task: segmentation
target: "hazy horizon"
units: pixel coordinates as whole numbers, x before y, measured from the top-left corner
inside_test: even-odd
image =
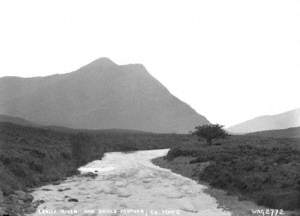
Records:
[[[174,95],[191,106],[199,113],[207,117],[209,121],[230,126],[258,116],[275,114],[299,108],[300,102],[297,98],[300,91],[299,81],[300,57],[300,3],[296,1],[283,2],[279,1],[211,1],[207,2],[201,1],[75,1],[53,1],[43,2],[35,0],[23,1],[12,0],[0,3],[0,19],[2,33],[0,37],[0,77],[7,76],[33,77],[72,72],[98,58],[107,57],[116,63],[121,65],[135,63],[143,64],[151,74],[163,84]]]

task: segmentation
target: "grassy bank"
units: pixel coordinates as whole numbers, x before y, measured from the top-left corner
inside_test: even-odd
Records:
[[[128,152],[127,151],[167,148],[171,146],[179,146],[184,142],[190,143],[189,138],[185,135],[163,134],[155,134],[136,131],[114,130],[78,130],[56,127],[42,127],[23,125],[19,125],[12,123],[0,122],[0,215],[22,215],[34,212],[36,208],[42,200],[32,202],[32,196],[28,193],[31,188],[51,183],[55,184],[69,176],[76,174],[78,167],[96,159],[101,159],[105,152],[118,151]]]
[[[100,159],[105,152],[116,151],[123,151],[142,150],[162,148],[168,148],[171,146],[179,146],[183,143],[190,143],[189,139],[186,135],[164,134],[157,134],[127,131],[111,130],[98,131],[88,130],[75,130],[63,128],[43,128],[27,126],[23,126],[10,123],[0,122],[0,189],[6,196],[17,190],[25,190],[26,188],[33,187],[59,180],[74,174],[79,166],[96,159]],[[73,142],[78,141],[80,146],[79,154],[73,153],[74,147]],[[79,142],[78,139],[83,136]]]
[[[190,175],[197,179],[207,182],[213,187],[224,189],[238,195],[242,199],[253,200],[259,205],[277,209],[294,210],[300,208],[300,139],[278,139],[247,136],[233,136],[223,141],[219,141],[217,145],[207,146],[202,143],[199,147],[192,150],[183,146],[180,148],[172,148],[166,157],[167,161],[171,161],[175,158],[185,156],[194,158],[190,163],[185,165],[187,169],[193,170]],[[195,163],[210,162],[208,167],[203,170],[195,169]]]

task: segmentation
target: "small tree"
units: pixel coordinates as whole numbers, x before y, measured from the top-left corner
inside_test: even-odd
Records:
[[[199,138],[203,138],[206,140],[207,144],[211,145],[214,138],[215,139],[220,138],[224,138],[228,136],[229,134],[224,130],[222,125],[216,124],[206,124],[208,125],[204,125],[195,127],[195,131],[191,134],[198,136]]]

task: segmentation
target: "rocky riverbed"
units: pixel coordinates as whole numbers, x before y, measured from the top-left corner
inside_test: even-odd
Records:
[[[44,200],[45,202],[39,205],[36,212],[31,215],[45,215],[49,214],[60,215],[72,214],[81,215],[124,215],[128,216],[157,215],[175,215],[192,216],[196,215],[215,216],[227,216],[232,215],[231,212],[219,205],[216,199],[204,192],[207,186],[195,183],[195,181],[154,165],[151,160],[158,157],[164,156],[168,150],[139,151],[131,153],[107,153],[102,160],[92,162],[80,168],[82,175],[71,177],[57,185],[47,185],[36,189],[32,194],[36,200]]]
[[[28,192],[26,192],[19,190],[20,191],[16,191],[12,194],[6,197],[4,197],[2,191],[0,191],[0,216],[4,215],[15,216],[24,215],[34,213],[39,205],[45,201],[41,200],[37,200],[33,201],[34,197]]]

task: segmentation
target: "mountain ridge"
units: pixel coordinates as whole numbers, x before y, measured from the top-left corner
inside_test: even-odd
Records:
[[[259,131],[246,134],[248,135],[252,135],[262,137],[280,138],[300,138],[300,127],[291,127],[289,128],[281,129],[271,130]]]
[[[300,108],[296,109],[295,109],[280,113],[272,115],[267,115],[259,116],[249,120],[243,122],[232,126],[228,128],[228,132],[229,131],[233,133],[251,133],[260,131],[273,130],[277,130],[300,126]]]

